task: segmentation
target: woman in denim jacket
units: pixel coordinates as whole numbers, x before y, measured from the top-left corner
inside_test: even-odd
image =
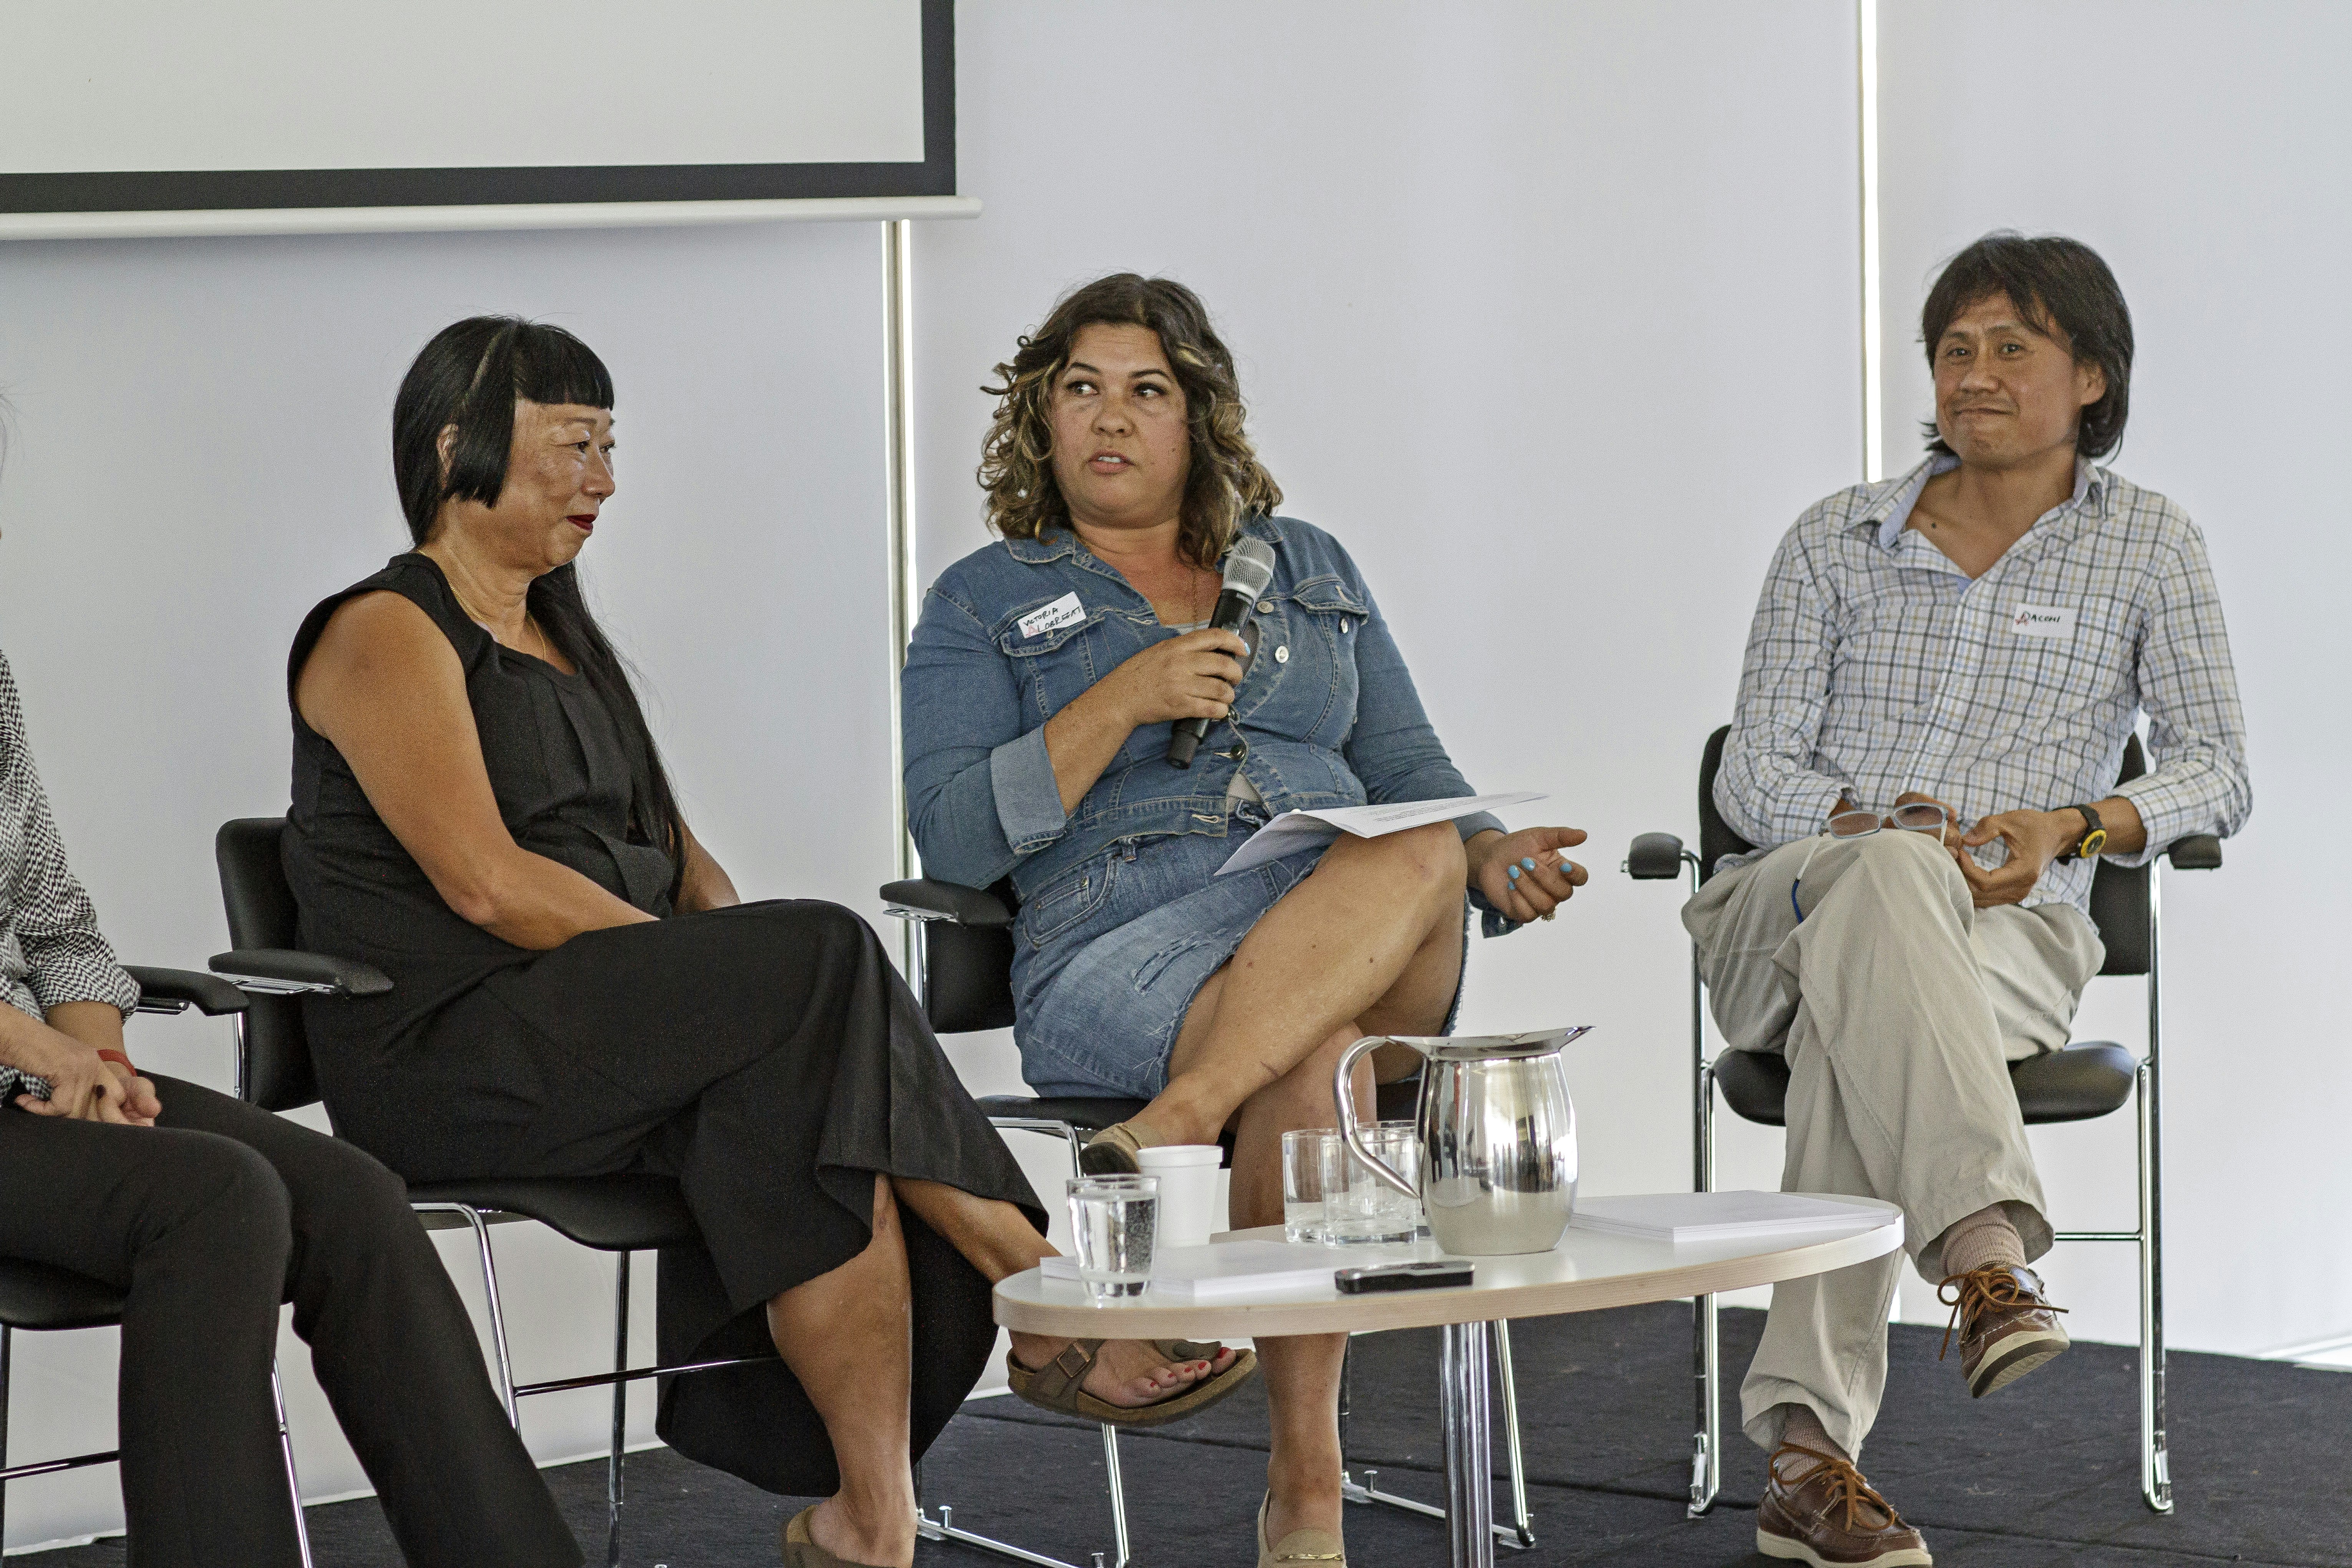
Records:
[[[1330,1085],[1338,1054],[1365,1034],[1436,1035],[1449,1026],[1463,965],[1465,889],[1494,933],[1549,914],[1586,876],[1559,853],[1584,837],[1559,826],[1507,833],[1491,815],[1302,850],[1243,874],[1214,875],[1247,836],[1281,811],[1472,795],[1430,726],[1401,656],[1356,565],[1329,534],[1274,512],[1282,497],[1248,442],[1232,359],[1196,297],[1179,284],[1122,274],[1071,293],[1007,365],[981,470],[992,527],[1004,537],[949,568],[928,593],[902,680],[909,822],[929,876],[982,888],[1009,878],[1020,898],[1013,977],[1024,1077],[1035,1091],[1149,1098],[1139,1115],[1097,1135],[1083,1154],[1088,1170],[1134,1170],[1139,1148],[1235,1137],[1231,1215],[1238,1227],[1281,1221],[1280,1133],[1332,1123]],[[1261,1557],[1339,1552],[1339,1466],[1335,1399],[1344,1335],[1259,1341],[1275,1428]],[[1242,532],[1272,546],[1277,567],[1252,617],[1257,644],[1203,625],[1220,592],[1220,559]],[[1213,721],[1192,768],[1166,762],[1171,721]]]

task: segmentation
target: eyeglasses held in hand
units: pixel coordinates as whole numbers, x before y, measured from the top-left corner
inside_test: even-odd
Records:
[[[1950,819],[1946,808],[1933,803],[1915,802],[1896,806],[1887,818],[1862,810],[1841,813],[1830,818],[1824,832],[1817,837],[1791,885],[1790,898],[1799,924],[1806,916],[1798,900],[1798,890],[1815,854],[1823,843],[1855,839],[1876,833],[1890,825],[1899,830],[1936,834],[1940,845],[1944,829]]]

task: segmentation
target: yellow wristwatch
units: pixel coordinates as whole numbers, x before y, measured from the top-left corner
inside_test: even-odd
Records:
[[[2059,856],[2061,860],[2095,858],[2101,853],[2107,840],[2107,834],[2095,808],[2087,805],[2075,805],[2061,809],[2079,812],[2084,819],[2085,830],[2079,839]]]

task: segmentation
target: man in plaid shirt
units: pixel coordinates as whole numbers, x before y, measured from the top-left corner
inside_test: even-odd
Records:
[[[2133,331],[2122,294],[2102,259],[2077,241],[1990,234],[1951,260],[1922,312],[1937,405],[1929,458],[1905,477],[1833,494],[1800,518],[1776,552],[1755,618],[1713,799],[1727,824],[1762,850],[1725,864],[1685,910],[1725,1037],[1736,1048],[1784,1054],[1790,1069],[1784,1189],[1862,1194],[1901,1204],[1914,1262],[1955,1308],[1963,1375],[1980,1397],[2045,1364],[2069,1342],[2031,1262],[2053,1240],[2005,1063],[2064,1046],[2080,994],[2105,957],[2087,910],[2097,855],[2139,865],[2187,834],[2234,832],[2251,809],[2242,721],[2221,612],[2200,534],[2178,505],[2093,464],[2118,445],[2126,416]],[[1853,1468],[1887,1375],[1885,1324],[1901,1261],[1892,1258],[1780,1285],[1742,1394],[1745,1429],[1772,1454],[1757,1539],[1766,1555],[1816,1563],[1927,1564],[1926,1544]],[[2143,714],[2153,766],[2142,778],[2116,784],[2126,742]]]

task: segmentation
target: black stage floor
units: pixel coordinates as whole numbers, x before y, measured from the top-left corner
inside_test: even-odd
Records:
[[[1895,1327],[1889,1398],[1864,1462],[1868,1474],[1926,1533],[1940,1564],[2166,1568],[2217,1563],[2352,1566],[2352,1376],[2218,1355],[2176,1354],[2169,1360],[2175,1514],[2151,1515],[2137,1491],[2135,1353],[2128,1348],[2082,1344],[2043,1372],[1982,1403],[1969,1400],[1955,1363],[1937,1363],[1939,1331]],[[1689,1442],[1687,1307],[1667,1305],[1520,1322],[1514,1334],[1537,1547],[1497,1556],[1513,1568],[1594,1563],[1672,1567],[1754,1563],[1751,1510],[1762,1479],[1761,1455],[1730,1430],[1721,1500],[1707,1520],[1682,1517]],[[953,1504],[957,1524],[1084,1564],[1111,1542],[1097,1431],[1001,1397],[972,1403],[924,1464],[925,1500]],[[1263,1484],[1264,1410],[1255,1386],[1194,1423],[1121,1443],[1138,1568],[1254,1563],[1250,1527]],[[630,1457],[624,1560],[634,1568],[728,1568],[776,1563],[779,1524],[798,1506],[656,1450]],[[1441,1495],[1433,1330],[1357,1339],[1350,1460],[1380,1468],[1381,1488],[1433,1500]],[[1350,1507],[1348,1542],[1357,1568],[1427,1568],[1443,1561],[1441,1525],[1384,1509]],[[320,1568],[395,1568],[400,1562],[372,1500],[312,1509],[311,1528]],[[592,1557],[604,1560],[603,1464],[592,1462],[548,1472]],[[1723,1327],[1726,1381],[1734,1388],[1762,1321],[1756,1311],[1726,1311]],[[41,1555],[42,1568],[89,1568],[124,1562],[120,1542]],[[954,1544],[925,1544],[918,1558],[928,1568],[1005,1562]]]

